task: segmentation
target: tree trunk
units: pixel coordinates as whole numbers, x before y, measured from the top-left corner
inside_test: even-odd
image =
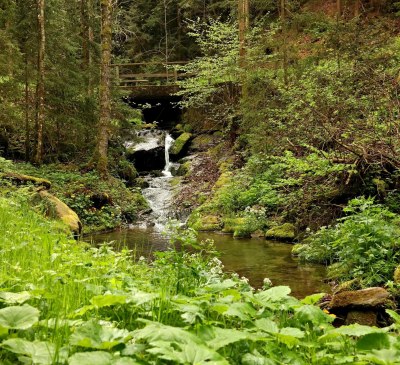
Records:
[[[45,87],[44,83],[45,79],[45,0],[37,0],[38,33],[38,58],[37,71],[38,77],[37,82],[36,103],[37,107],[36,114],[36,134],[37,138],[36,143],[36,150],[34,160],[35,164],[41,164],[43,161],[43,132],[44,120],[45,104],[44,100],[45,96]]]
[[[361,1],[359,0],[355,0],[354,9],[354,15],[355,17],[359,17],[360,16],[361,6]]]
[[[246,32],[248,31],[249,23],[249,0],[238,0],[238,13],[239,35],[239,62],[242,67],[245,61],[246,51]]]
[[[29,56],[25,55],[25,76],[24,74],[25,80],[25,160],[28,162],[30,158],[30,110],[29,112],[30,106],[30,102],[29,97],[30,93],[29,84],[29,66],[28,57]]]
[[[280,17],[282,24],[282,44],[283,62],[282,62],[284,77],[284,82],[286,86],[288,83],[288,53],[287,44],[286,13],[286,0],[280,0]]]
[[[337,16],[339,19],[342,15],[342,1],[340,0],[336,0],[337,14]]]
[[[108,174],[108,151],[109,133],[111,113],[111,92],[110,88],[111,84],[110,75],[111,53],[112,45],[112,0],[101,0],[101,23],[102,27],[101,32],[101,64],[100,87],[100,116],[98,126],[97,144],[94,157],[94,162],[99,173],[104,179]]]

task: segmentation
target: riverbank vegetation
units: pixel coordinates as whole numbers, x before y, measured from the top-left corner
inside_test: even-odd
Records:
[[[399,66],[400,62],[399,1],[390,0],[222,0],[186,1],[5,0],[0,6],[0,327],[0,364],[158,364],[163,363],[268,364],[398,363],[400,319],[396,311],[379,309],[379,328],[355,325],[333,328],[334,316],[321,310],[323,294],[295,300],[287,287],[254,289],[243,279],[225,274],[209,242],[196,244],[191,228],[232,234],[236,238],[267,238],[299,243],[292,252],[302,261],[327,264],[329,277],[338,291],[383,285],[392,295],[392,309],[397,308],[400,289],[400,183]],[[174,176],[176,216],[188,218],[188,231],[171,233],[171,247],[150,263],[124,248],[116,252],[109,244],[98,247],[68,239],[83,233],[113,229],[139,221],[151,210],[140,190],[148,185],[143,175],[161,176],[165,160],[165,146],[160,143],[167,132],[177,139],[170,152]],[[134,150],[150,132],[157,136],[157,146],[152,153]],[[68,211],[67,219],[57,209],[57,204]],[[189,246],[191,254],[176,248]]]
[[[38,364],[156,364],[163,362],[182,364],[194,363],[235,364],[277,364],[288,363],[307,364],[360,363],[395,364],[399,356],[398,341],[399,319],[395,312],[388,311],[395,321],[392,326],[380,329],[358,325],[344,326],[338,329],[332,326],[333,317],[313,305],[322,297],[316,294],[301,301],[290,296],[290,289],[286,287],[269,287],[266,279],[264,289],[256,291],[249,286],[246,280],[224,274],[210,244],[206,242],[197,247],[198,253],[187,253],[175,250],[173,243],[193,244],[193,232],[172,234],[172,247],[166,252],[160,253],[155,261],[150,264],[143,260],[134,263],[131,258],[132,252],[122,249],[117,253],[107,245],[96,247],[69,240],[58,224],[44,219],[28,207],[24,197],[0,199],[0,229],[2,238],[0,279],[2,290],[0,294],[0,359],[3,364],[27,363]]]

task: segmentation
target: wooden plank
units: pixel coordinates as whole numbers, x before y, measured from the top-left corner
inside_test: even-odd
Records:
[[[112,64],[109,66],[114,67],[122,67],[127,66],[125,67],[136,66],[155,65],[164,65],[162,66],[171,65],[184,65],[188,63],[190,61],[173,61],[169,62],[149,62],[129,63],[120,63]]]

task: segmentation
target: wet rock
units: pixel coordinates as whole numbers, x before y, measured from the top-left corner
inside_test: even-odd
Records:
[[[155,148],[147,150],[140,150],[128,152],[126,156],[129,161],[133,162],[135,167],[138,172],[144,172],[156,170],[163,170],[165,163],[165,148],[162,146],[160,146]]]
[[[170,150],[170,155],[176,157],[183,154],[183,153],[186,149],[188,145],[188,143],[192,137],[192,133],[187,133],[185,132],[178,137],[173,144]]]
[[[3,175],[3,178],[7,179],[18,185],[25,185],[29,183],[30,183],[36,186],[42,186],[47,189],[51,189],[51,183],[50,181],[45,179],[27,175],[25,175],[13,172],[8,172]]]
[[[388,303],[390,295],[388,291],[383,288],[379,287],[374,287],[361,290],[353,291],[347,291],[341,292],[333,296],[329,306],[333,310],[349,308],[365,309],[375,308],[383,306]]]
[[[251,238],[260,239],[265,239],[265,232],[262,230],[260,229],[252,233],[251,234]]]
[[[293,224],[289,223],[285,223],[285,224],[271,228],[266,233],[266,238],[269,239],[281,240],[286,241],[290,241],[294,240],[295,236],[295,227]]]

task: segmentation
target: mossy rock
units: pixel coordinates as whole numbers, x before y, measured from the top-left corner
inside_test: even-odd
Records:
[[[222,232],[225,233],[229,233],[233,234],[237,229],[245,225],[246,221],[246,219],[244,218],[224,218],[223,221],[223,227]]]
[[[396,269],[394,273],[394,281],[396,284],[400,284],[400,264]]]
[[[44,190],[38,192],[37,196],[43,201],[47,204],[47,210],[46,215],[52,218],[61,220],[64,224],[68,226],[75,237],[79,237],[82,231],[82,224],[77,214],[69,207],[66,204],[56,197]]]
[[[222,230],[223,233],[232,233],[234,238],[251,238],[252,234],[255,230],[254,229],[251,225],[248,219],[241,217],[237,217],[239,218],[225,218],[224,221],[224,226]]]
[[[271,228],[266,233],[266,238],[268,239],[272,239],[286,241],[290,241],[294,240],[295,236],[295,227],[293,224],[289,223],[285,223],[285,224]]]
[[[218,231],[222,228],[222,223],[220,217],[213,215],[208,215],[206,216],[198,216],[194,218],[189,219],[189,226],[197,231]]]
[[[205,151],[207,150],[215,144],[216,139],[217,138],[212,135],[206,134],[201,134],[194,138],[191,143],[190,148],[191,150],[198,151]]]
[[[119,162],[118,169],[118,175],[127,182],[128,185],[130,186],[134,185],[137,177],[138,177],[138,173],[133,165],[133,164],[128,161],[124,160],[123,160]]]
[[[32,176],[17,173],[13,172],[8,172],[3,175],[3,178],[10,180],[16,184],[19,185],[25,185],[29,183],[30,183],[36,186],[42,186],[47,189],[51,189],[51,183],[49,180]]]
[[[222,173],[214,185],[214,189],[216,190],[221,188],[231,183],[231,176],[232,176],[231,172],[224,172],[226,173]]]
[[[172,155],[176,156],[182,153],[184,149],[187,145],[192,136],[192,134],[190,133],[186,133],[181,134],[175,141],[170,150],[170,155]]]
[[[302,251],[304,251],[307,247],[307,245],[305,244],[295,244],[292,249],[291,252],[292,256],[294,256],[296,257],[300,255]]]
[[[176,173],[177,176],[187,176],[190,171],[191,167],[191,161],[187,161],[181,164],[180,165]]]

